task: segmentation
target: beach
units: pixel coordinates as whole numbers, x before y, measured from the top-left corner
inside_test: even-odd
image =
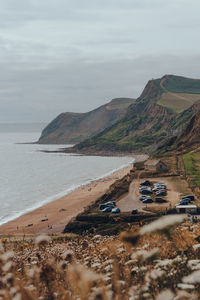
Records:
[[[61,233],[64,229],[65,226],[71,219],[84,210],[84,207],[86,207],[107,191],[110,185],[114,183],[116,180],[121,178],[129,172],[133,165],[131,165],[115,172],[110,175],[100,179],[93,181],[89,184],[80,187],[65,196],[61,197],[61,198],[44,205],[43,206],[23,215],[18,218],[0,226],[0,235],[29,235],[48,234],[52,234]]]

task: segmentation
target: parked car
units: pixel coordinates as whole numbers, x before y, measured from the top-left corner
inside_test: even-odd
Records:
[[[100,210],[102,210],[108,207],[114,208],[116,205],[117,204],[112,202],[109,202],[105,203],[99,205]]]
[[[146,199],[142,201],[144,204],[148,203],[152,203],[153,202],[152,198],[147,198],[149,199]]]
[[[120,208],[116,207],[117,208],[113,208],[111,212],[114,213],[120,213]]]
[[[166,203],[167,202],[166,199],[160,197],[156,197],[155,200],[155,202],[160,203]]]
[[[182,199],[184,200],[180,200],[179,205],[188,205],[189,203],[190,202],[186,199]]]
[[[156,186],[158,187],[155,187],[151,190],[154,192],[156,192],[162,190],[166,190],[165,187],[161,186]]]
[[[152,194],[153,193],[151,189],[144,189],[139,192],[142,194]]]
[[[189,199],[192,201],[196,200],[194,199],[196,198],[192,195],[185,195],[187,196],[183,196],[182,199],[188,198]]]
[[[140,201],[142,201],[146,199],[151,198],[150,196],[146,195],[141,195],[139,198]]]
[[[131,213],[133,214],[137,214],[138,212],[138,210],[137,209],[133,209]]]
[[[146,180],[142,182],[141,181],[140,186],[150,186],[151,184],[152,183],[148,180]]]
[[[105,205],[110,206],[116,206],[116,202],[114,201],[108,201],[110,202],[106,202]]]
[[[138,189],[140,190],[149,189],[152,189],[150,187],[146,186],[142,186]]]
[[[190,198],[183,198],[179,201],[185,201],[185,200],[189,202],[190,204],[191,200]]]
[[[107,207],[103,209],[102,212],[107,212],[105,213],[110,212],[112,211],[112,208],[111,207]]]
[[[156,192],[156,196],[166,196],[166,194],[167,194],[165,190],[161,190]]]

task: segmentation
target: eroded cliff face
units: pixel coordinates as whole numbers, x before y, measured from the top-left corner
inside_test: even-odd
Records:
[[[159,85],[152,80],[148,82],[141,95],[136,101],[136,102],[128,107],[126,115],[111,127],[107,128],[100,134],[75,146],[74,150],[83,151],[84,153],[94,151],[103,151],[126,152],[151,151],[152,145],[160,143],[167,134],[166,130],[170,119],[171,119],[173,114],[166,108],[157,104],[158,100],[163,92]]]
[[[66,112],[68,113],[63,113],[58,116],[44,129],[38,142],[42,144],[75,144],[95,135],[102,131],[107,127],[111,125],[120,119],[125,115],[128,106],[135,101],[134,99],[124,98],[113,99],[113,100],[107,104],[100,107],[92,111],[85,113],[74,113]]]

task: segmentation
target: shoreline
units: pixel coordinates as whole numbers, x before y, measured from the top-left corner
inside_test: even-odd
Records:
[[[19,212],[12,216],[8,217],[9,218],[1,223],[0,222],[0,227],[21,217],[26,214],[38,209],[43,206],[60,199],[63,197],[64,197],[78,189],[91,184],[94,182],[112,175],[120,170],[125,168],[128,167],[133,164],[136,160],[134,158],[134,161],[127,163],[100,176],[93,179],[91,179],[83,183],[75,185],[73,185],[67,189],[63,191],[48,197],[35,205],[26,209],[23,211]]]
[[[132,162],[129,166],[123,167],[113,173],[101,178],[94,180],[87,184],[83,185],[64,196],[60,198],[47,203],[33,210],[22,215],[17,218],[6,223],[0,226],[0,236],[10,236],[27,235],[50,234],[54,234],[61,233],[64,229],[65,225],[74,217],[78,214],[82,212],[85,208],[107,191],[110,185],[127,174],[132,168]],[[146,159],[146,155],[136,155],[134,162],[141,161]]]

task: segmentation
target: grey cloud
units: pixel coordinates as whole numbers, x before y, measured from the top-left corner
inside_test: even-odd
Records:
[[[7,94],[0,95],[1,109],[0,116],[0,120],[4,121],[5,112],[9,110],[9,121],[14,117],[15,121],[28,121],[32,120],[39,121],[50,121],[58,114],[64,111],[75,111],[81,112],[90,110],[107,102],[116,97],[138,97],[149,79],[159,77],[171,73],[194,77],[199,77],[200,60],[200,56],[190,57],[182,57],[163,55],[153,57],[145,56],[132,60],[120,60],[104,63],[88,63],[83,61],[68,63],[70,64],[54,66],[51,70],[18,71],[15,73],[4,73],[4,76],[0,75],[0,89],[7,89]],[[2,76],[5,82],[2,85]]]
[[[138,97],[148,79],[162,76],[166,73],[172,73],[199,78],[199,69],[200,65],[198,51],[200,44],[198,39],[200,22],[199,17],[200,3],[196,0],[172,0],[166,1],[152,0],[22,0],[0,0],[0,121],[49,121],[62,111],[88,111],[108,101],[112,98],[121,96]]]

